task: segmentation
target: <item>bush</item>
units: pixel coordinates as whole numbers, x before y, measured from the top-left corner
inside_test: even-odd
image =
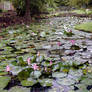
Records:
[[[49,7],[55,6],[54,1],[55,0],[31,0],[30,3],[30,9],[31,15],[39,14],[40,13],[44,11],[46,11],[46,7],[48,7],[47,4],[52,6]],[[26,0],[13,0],[13,4],[16,9],[17,14],[20,16],[24,16],[26,8],[25,1]]]
[[[0,9],[0,13],[4,12],[2,11],[4,10]]]

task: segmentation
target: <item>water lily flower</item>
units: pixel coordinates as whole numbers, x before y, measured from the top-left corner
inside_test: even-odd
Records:
[[[51,22],[48,24],[53,25],[53,23]]]
[[[63,56],[62,59],[63,61],[67,61],[66,60]]]
[[[27,60],[28,65],[32,64],[30,63],[31,59],[30,56]]]
[[[25,26],[28,28],[31,26],[27,25]]]
[[[61,42],[57,42],[57,45],[60,46],[61,46]]]
[[[32,34],[34,37],[36,35],[33,31]]]
[[[38,50],[37,55],[38,56],[40,56],[40,52]]]
[[[47,67],[45,67],[45,71],[47,72]]]
[[[52,60],[50,60],[50,65],[52,65]]]
[[[10,66],[7,65],[6,67],[6,71],[9,72],[10,72]]]
[[[66,32],[68,29],[64,24],[64,28]]]
[[[72,30],[70,30],[68,31],[72,33]]]
[[[39,70],[39,66],[36,65],[38,64],[34,64],[32,65],[34,70]]]
[[[72,44],[73,46],[75,44],[75,40],[70,40],[70,41]]]

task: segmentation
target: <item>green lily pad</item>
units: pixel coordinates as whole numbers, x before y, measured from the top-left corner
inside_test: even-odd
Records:
[[[13,87],[7,92],[30,92],[30,88],[25,88],[17,86]]]
[[[11,79],[10,77],[4,76],[0,76],[0,89],[2,89],[6,87]]]
[[[80,48],[80,47],[76,45],[72,45],[70,49],[75,50],[79,50]]]
[[[70,36],[75,35],[71,32],[64,31],[64,34],[68,36],[68,37],[72,37]]]
[[[18,65],[21,66],[26,66],[27,64],[23,59],[23,57],[18,57]]]
[[[31,78],[27,79],[29,80],[25,80],[21,81],[22,86],[32,86],[37,83],[37,81]]]
[[[35,77],[33,78],[39,78],[41,75],[41,71],[35,71],[30,74],[31,77],[31,75]]]
[[[75,92],[89,92],[86,87],[88,87],[84,84],[77,84],[79,85],[75,85],[80,89]]]
[[[44,79],[40,79],[38,80],[40,84],[44,87],[48,86],[52,86],[52,84],[53,80],[51,79],[46,79],[48,78]]]
[[[47,66],[51,66],[50,63],[51,62],[46,61],[41,63],[43,64],[41,65]]]
[[[75,80],[71,79],[66,77],[67,78],[58,79],[57,82],[58,84],[65,85],[71,85],[75,83]]]
[[[0,76],[3,76],[8,74],[8,72],[1,72],[0,70]]]
[[[0,92],[9,92],[6,90],[0,89]]]
[[[67,74],[62,72],[54,72],[56,73],[52,73],[52,76],[57,78],[61,78],[67,76]]]
[[[31,68],[26,68],[28,69],[25,69],[18,73],[18,78],[20,81],[25,80],[30,77],[30,72],[31,74],[32,70]]]

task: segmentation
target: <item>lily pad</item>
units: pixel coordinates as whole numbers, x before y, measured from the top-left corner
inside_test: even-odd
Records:
[[[30,88],[25,88],[17,86],[13,87],[7,92],[30,92]]]
[[[66,86],[74,84],[75,82],[76,81],[72,79],[65,77],[67,78],[57,79],[57,83],[61,85],[68,85]]]
[[[52,86],[52,84],[53,80],[51,79],[46,79],[48,78],[44,79],[40,79],[38,80],[41,85],[41,86],[45,87],[48,86]]]
[[[56,73],[52,73],[52,76],[57,78],[61,78],[67,76],[67,74],[62,72],[54,72]]]
[[[31,74],[35,77],[33,78],[39,78],[41,75],[41,71],[35,71],[31,73],[30,75],[31,77]]]
[[[37,81],[31,78],[27,79],[29,80],[25,80],[21,81],[21,85],[24,86],[33,86],[36,82],[37,84]]]
[[[2,89],[6,87],[11,79],[10,77],[4,76],[0,76],[0,89]]]

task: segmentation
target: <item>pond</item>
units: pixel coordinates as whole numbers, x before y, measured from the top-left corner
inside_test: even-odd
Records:
[[[1,92],[12,92],[13,89],[13,92],[91,92],[92,84],[92,33],[82,32],[84,31],[79,31],[74,29],[75,25],[78,24],[85,22],[92,22],[92,20],[89,18],[68,17],[55,17],[53,18],[43,20],[42,19],[40,23],[31,24],[30,26],[24,24],[20,26],[21,25],[12,28],[12,27],[5,29],[4,28],[0,34],[0,82],[5,81],[7,82],[3,83],[0,83],[0,88]],[[51,86],[48,82],[44,84],[40,79],[38,84],[32,83],[35,84],[30,87],[28,85],[29,83],[24,84],[24,81],[20,83],[20,81],[15,79],[15,76],[21,71],[25,68],[24,67],[16,66],[14,66],[15,61],[17,62],[18,60],[22,61],[22,60],[26,61],[30,57],[32,60],[34,57],[34,55],[37,55],[36,61],[39,62],[40,60],[40,63],[36,63],[42,66],[43,66],[51,68],[54,66],[55,67],[50,71],[52,72],[50,77],[48,78],[50,79],[42,79],[45,81],[49,81],[49,83],[51,78],[52,82],[52,83],[51,87],[46,87],[46,85]],[[7,74],[6,70],[6,66],[8,66],[9,65],[11,74]],[[50,61],[50,64],[49,64],[43,62],[48,62],[46,61]],[[40,76],[39,72],[36,72],[38,74],[36,77]],[[27,69],[30,66],[26,66]],[[51,65],[53,64],[53,66],[49,66],[51,64]],[[41,86],[45,85],[44,87]],[[31,80],[33,79],[28,79]],[[35,71],[34,74],[35,75]]]

